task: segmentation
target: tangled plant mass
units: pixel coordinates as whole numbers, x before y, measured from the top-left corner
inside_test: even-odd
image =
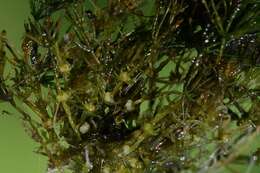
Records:
[[[256,0],[111,0],[104,1],[95,0],[30,0],[32,17],[25,23],[25,33],[22,43],[22,53],[17,52],[10,46],[4,30],[1,35],[0,50],[0,99],[11,104],[21,115],[26,130],[34,140],[41,145],[36,152],[49,158],[48,172],[63,172],[66,168],[76,173],[135,173],[212,172],[236,172],[230,165],[240,163],[248,173],[259,165],[260,95],[260,2]],[[10,71],[5,70],[7,66],[12,66]]]

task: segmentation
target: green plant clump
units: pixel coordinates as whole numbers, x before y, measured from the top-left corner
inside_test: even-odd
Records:
[[[25,24],[25,33],[22,44],[22,53],[15,51],[8,42],[5,31],[1,32],[0,49],[0,99],[11,104],[20,113],[26,130],[34,140],[41,145],[36,152],[44,155],[49,158],[48,172],[63,172],[67,169],[77,173],[129,173],[224,172],[241,172],[231,165],[242,164],[244,171],[251,172],[259,165],[260,147],[260,7],[260,0],[109,0],[105,1],[93,0],[31,0],[31,17]]]

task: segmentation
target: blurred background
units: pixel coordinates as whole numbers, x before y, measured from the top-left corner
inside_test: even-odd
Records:
[[[0,173],[46,173],[46,158],[37,154],[33,152],[36,148],[37,144],[33,142],[23,129],[22,124],[17,113],[8,105],[0,102]],[[26,21],[30,14],[29,4],[29,0],[0,0],[0,30],[6,30],[8,39],[11,44],[17,49],[21,50],[21,44],[23,32],[24,30],[23,26],[25,19]],[[4,110],[8,110],[8,112],[13,113],[10,115],[6,114]]]

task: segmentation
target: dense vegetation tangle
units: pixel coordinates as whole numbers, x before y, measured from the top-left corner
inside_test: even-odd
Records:
[[[6,38],[6,33],[2,31],[0,46],[0,99],[13,105],[21,115],[27,132],[41,146],[35,151],[49,158],[48,172],[62,172],[68,169],[76,173],[86,172],[101,173],[140,173],[209,172],[236,172],[234,165],[239,163],[245,166],[241,168],[249,173],[259,164],[260,96],[260,2],[256,0],[109,0],[105,1],[91,0],[31,0],[31,18],[27,21],[22,46],[23,53],[16,52],[11,46]],[[10,71],[4,72],[7,65],[12,67]]]

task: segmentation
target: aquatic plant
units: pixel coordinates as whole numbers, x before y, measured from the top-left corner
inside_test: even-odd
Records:
[[[25,33],[22,44],[22,53],[17,52],[8,42],[5,31],[1,33],[0,52],[0,99],[11,104],[21,114],[25,129],[34,140],[40,144],[37,152],[49,158],[48,172],[63,172],[66,168],[76,173],[86,172],[121,173],[131,172],[135,173],[214,172],[226,170],[233,172],[232,164],[240,163],[246,165],[245,170],[249,173],[259,161],[260,99],[260,36],[260,2],[256,0],[111,0],[105,1],[91,0],[30,0],[32,17],[25,23]],[[7,66],[9,66],[9,72],[5,73]],[[9,57],[5,52],[10,51]]]

